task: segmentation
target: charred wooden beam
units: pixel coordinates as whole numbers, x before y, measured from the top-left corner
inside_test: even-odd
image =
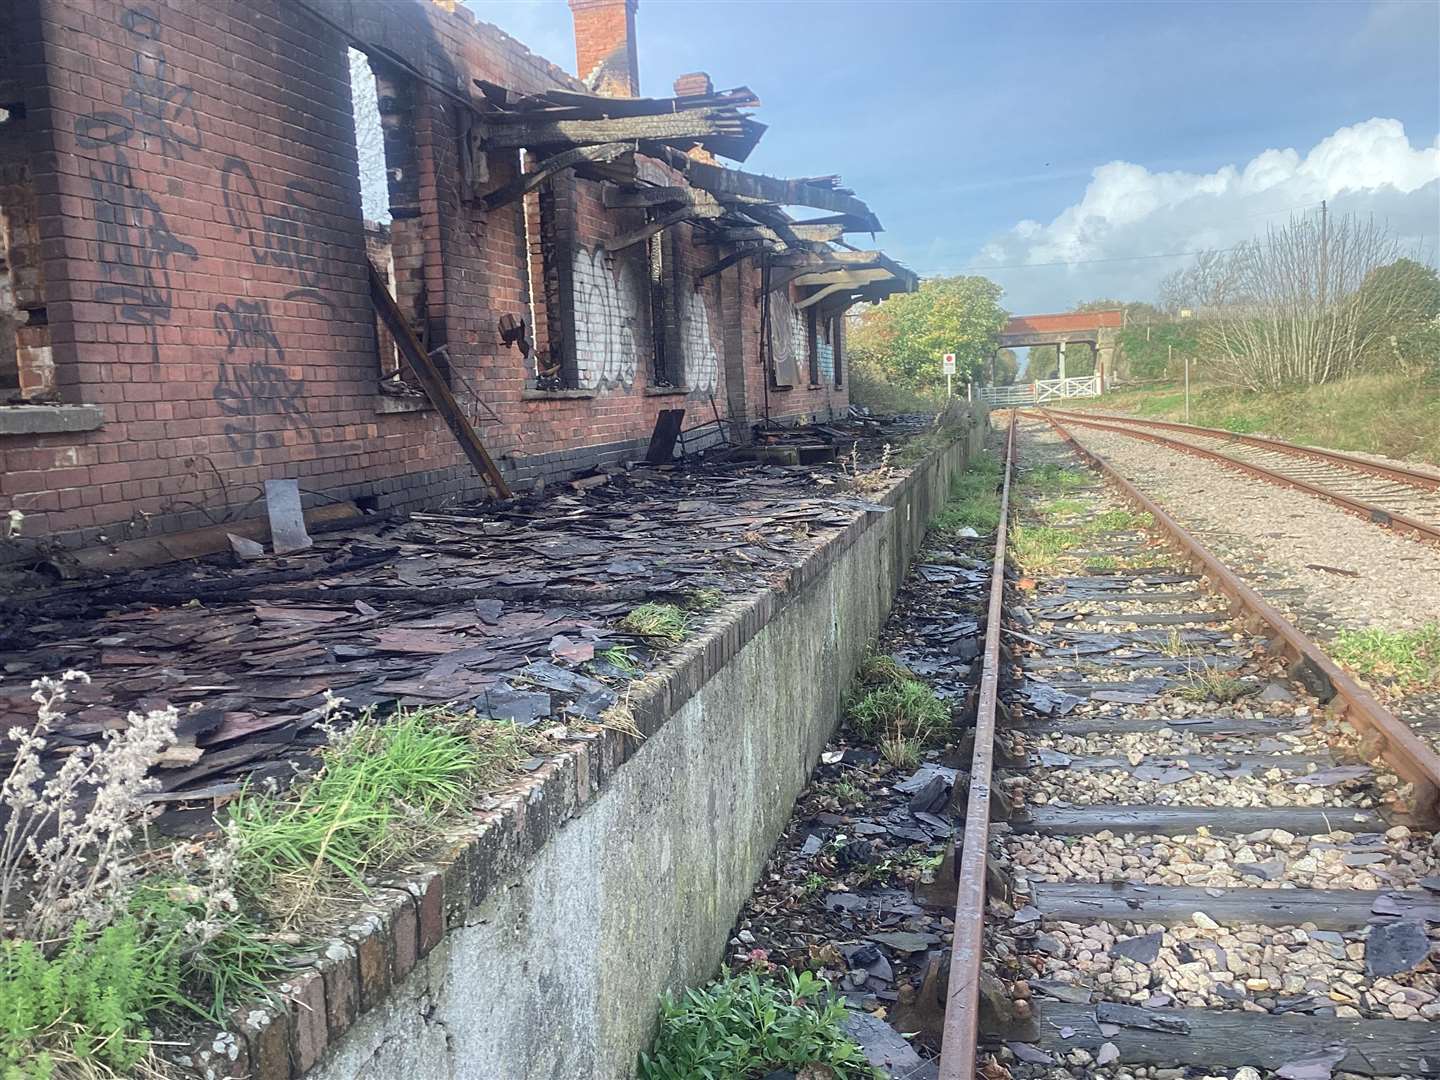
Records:
[[[441,415],[472,465],[490,486],[498,498],[508,499],[512,494],[503,476],[453,395],[443,376],[418,340],[392,295],[386,282],[367,259],[370,292],[373,305],[431,403]]]
[[[566,147],[628,141],[702,140],[713,135],[742,135],[739,115],[724,109],[698,109],[668,115],[526,123],[488,126],[484,138],[486,149],[504,149]]]
[[[580,147],[557,154],[542,161],[534,171],[522,174],[503,186],[485,196],[483,202],[487,209],[494,209],[519,199],[557,173],[584,163],[597,163],[613,161],[632,151],[634,146],[621,143],[609,143],[596,146]]]
[[[723,108],[730,109],[753,108],[762,104],[757,95],[746,86],[709,94],[666,98],[621,98],[560,89],[554,89],[531,95],[518,95],[511,92],[503,103],[504,107],[528,111],[559,107],[574,109],[590,117],[632,117],[671,114],[705,108]],[[476,83],[484,90],[495,85],[477,79]]]
[[[768,249],[763,246],[752,246],[735,251],[711,264],[694,275],[694,281],[699,282],[747,259],[765,254]]]
[[[704,163],[662,146],[656,148],[655,154],[686,174],[691,183],[710,192],[722,200],[728,196],[749,196],[780,205],[808,206],[850,215],[865,223],[866,232],[884,231],[878,219],[864,202],[835,188],[799,180],[780,179]]]
[[[804,310],[837,293],[853,291],[857,288],[890,278],[892,276],[887,270],[874,269],[807,276],[801,278],[797,283],[803,286],[823,285],[818,291],[794,304],[795,310]],[[812,276],[820,280],[811,280]]]
[[[600,249],[609,252],[618,251],[646,240],[665,229],[688,220],[719,217],[725,213],[724,207],[687,206],[673,211],[654,221],[614,239],[601,242]]]

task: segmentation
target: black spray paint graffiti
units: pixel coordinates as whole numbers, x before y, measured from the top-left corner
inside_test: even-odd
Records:
[[[333,306],[320,290],[324,251],[319,197],[311,185],[298,180],[286,184],[284,201],[270,203],[262,197],[249,166],[242,160],[232,157],[223,162],[221,183],[223,199],[229,224],[242,233],[257,265],[276,265],[293,271],[300,286],[286,294],[286,299],[316,302],[329,309]]]
[[[214,308],[215,326],[226,337],[226,358],[221,361],[219,380],[214,388],[214,399],[228,418],[224,429],[231,448],[239,453],[242,464],[255,464],[258,449],[282,444],[281,430],[261,431],[259,416],[278,416],[284,426],[312,427],[304,408],[304,380],[290,375],[285,366],[285,356],[265,301],[237,299],[233,306],[222,302]],[[233,362],[236,357],[249,357],[242,362]]]
[[[126,147],[133,144],[156,149],[164,157],[183,157],[185,150],[201,146],[193,105],[193,89],[168,82],[165,55],[158,42],[159,22],[149,9],[137,8],[125,11],[121,23],[135,38],[130,88],[122,100],[127,112],[102,111],[76,118],[75,131],[80,148],[96,150],[99,156],[86,161],[95,209],[99,261],[107,283],[96,287],[96,301],[119,304],[122,321],[147,327],[154,362],[159,363],[157,326],[171,321],[174,304],[170,273],[179,256],[196,259],[197,250],[177,237],[157,202],[137,185]]]

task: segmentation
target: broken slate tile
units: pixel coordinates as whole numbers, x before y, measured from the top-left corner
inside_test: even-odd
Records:
[[[911,812],[917,814],[934,814],[945,807],[949,797],[950,785],[943,776],[932,773],[924,785],[912,794],[908,806]]]
[[[1284,875],[1284,865],[1279,859],[1256,863],[1250,863],[1236,864],[1236,871],[1243,875],[1252,875],[1267,881],[1276,880]]]
[[[873,941],[904,953],[916,953],[923,952],[940,942],[937,934],[906,931],[888,931],[866,936],[868,940]]]
[[[1095,1017],[1098,1022],[1117,1024],[1124,1027],[1182,1034],[1190,1034],[1190,1024],[1182,1018],[1166,1015],[1151,1009],[1103,1001],[1095,1005]]]
[[[473,700],[474,707],[481,715],[492,719],[509,720],[523,726],[528,726],[551,714],[552,705],[551,695],[537,691],[516,690],[508,686],[500,685],[488,689]]]
[[[809,858],[818,854],[823,846],[823,841],[819,835],[811,834],[805,841],[799,853],[803,857]]]
[[[957,776],[958,770],[934,764],[924,764],[910,776],[893,785],[892,791],[903,794],[914,794],[926,787],[935,777],[939,777],[946,785],[953,785]]]
[[[1430,949],[1430,942],[1424,925],[1418,920],[1404,919],[1393,922],[1375,924],[1371,929],[1365,947],[1366,973],[1372,976],[1389,976],[1412,970],[1425,961]]]
[[[1138,963],[1148,965],[1154,963],[1158,956],[1164,933],[1156,932],[1150,934],[1119,940],[1109,950],[1110,955],[1125,957]]]
[[[1031,1044],[1019,1042],[1007,1042],[1006,1045],[1019,1061],[1029,1064],[1049,1065],[1054,1064],[1054,1058],[1048,1053]]]
[[[888,1077],[895,1078],[918,1076],[923,1075],[916,1071],[926,1064],[911,1044],[883,1020],[864,1012],[850,1011],[845,1020],[845,1031],[861,1049],[869,1063]]]
[[[1030,985],[1034,990],[1060,1001],[1073,1004],[1089,1004],[1091,997],[1091,988],[1046,980],[1031,980]]]
[[[884,826],[873,822],[865,821],[857,821],[851,827],[851,831],[860,836],[871,836],[887,834],[889,830]]]
[[[1336,1065],[1348,1055],[1349,1047],[1342,1044],[1333,1044],[1315,1052],[1296,1059],[1281,1066],[1276,1070],[1275,1075],[1283,1080],[1329,1080]]]

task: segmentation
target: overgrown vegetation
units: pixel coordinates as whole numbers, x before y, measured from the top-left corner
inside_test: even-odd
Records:
[[[1389,631],[1377,628],[1361,630],[1343,630],[1337,634],[1331,646],[1332,657],[1365,677],[1389,680],[1405,689],[1440,689],[1440,622],[1432,622],[1414,631]]]
[[[690,592],[685,599],[685,608],[689,611],[699,613],[708,612],[720,606],[725,600],[724,594],[720,589],[713,587],[703,587]]]
[[[631,610],[620,622],[621,628],[641,636],[648,642],[661,646],[674,647],[683,642],[688,635],[690,624],[690,617],[688,613],[675,605],[655,602],[647,602]]]
[[[932,529],[944,536],[952,536],[961,529],[968,527],[982,534],[995,530],[999,524],[1000,494],[998,489],[1003,477],[1003,465],[992,453],[978,454],[967,470],[956,478],[951,490],[949,500],[931,523]]]
[[[868,1065],[860,1048],[843,1033],[846,1008],[843,1000],[831,994],[827,983],[808,972],[785,971],[772,978],[751,971],[725,975],[703,989],[691,990],[679,1001],[667,999],[661,1006],[659,1030],[651,1051],[640,1056],[641,1080],[752,1080],[778,1070],[795,1072],[810,1064],[826,1065],[837,1080],[870,1080],[882,1075]]]
[[[1297,443],[1440,464],[1440,380],[1428,376],[1386,373],[1355,376],[1340,382],[1259,392],[1198,381],[1192,386],[1190,422],[1244,434],[1261,433]],[[1066,406],[1177,421],[1185,420],[1183,385],[1169,381],[1141,390],[1109,394],[1097,400],[1068,402]]]
[[[871,688],[852,702],[847,710],[847,718],[855,732],[866,740],[877,743],[886,738],[908,740],[923,746],[943,740],[950,728],[950,708],[928,685],[914,678],[903,678]]]
[[[1082,530],[1044,525],[1017,523],[1008,532],[1010,550],[1018,566],[1026,572],[1037,572],[1056,567],[1068,551],[1078,546],[1085,537]]]

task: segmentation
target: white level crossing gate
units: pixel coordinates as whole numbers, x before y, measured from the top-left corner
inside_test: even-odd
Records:
[[[1084,377],[1044,380],[993,387],[978,387],[975,392],[979,400],[993,407],[1005,407],[1038,404],[1054,400],[1100,396],[1102,392],[1101,381],[1098,375]]]

